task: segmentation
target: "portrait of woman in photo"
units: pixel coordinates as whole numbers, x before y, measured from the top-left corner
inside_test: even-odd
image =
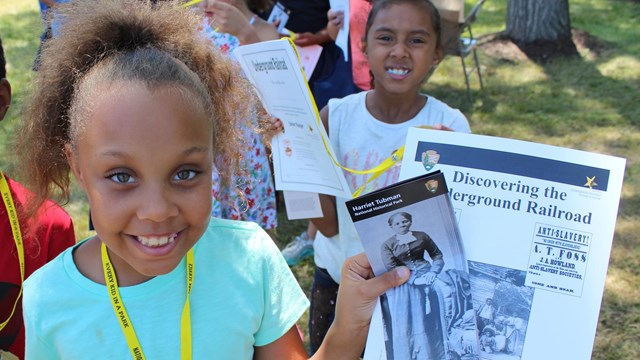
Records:
[[[387,359],[445,359],[445,338],[441,316],[441,311],[437,293],[432,285],[444,266],[443,254],[429,235],[421,231],[411,231],[412,215],[406,212],[396,212],[389,217],[388,223],[395,234],[381,245],[381,256],[387,271],[402,265],[409,267],[412,274],[407,282],[384,295],[382,301],[382,309],[385,326],[385,334],[387,353]]]

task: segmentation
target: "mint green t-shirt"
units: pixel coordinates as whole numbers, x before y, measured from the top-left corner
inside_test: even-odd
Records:
[[[293,326],[308,306],[308,301],[274,243],[266,233],[255,224],[212,218],[207,230],[195,246],[195,266],[194,285],[190,299],[194,359],[252,359],[255,346],[262,346],[277,340]],[[24,284],[24,312],[27,341],[26,359],[131,359],[124,335],[113,311],[105,286],[96,283],[83,276],[76,267],[70,249],[33,274]],[[119,288],[123,301],[147,359],[180,359],[180,319],[186,292],[185,259],[171,272],[138,285]]]

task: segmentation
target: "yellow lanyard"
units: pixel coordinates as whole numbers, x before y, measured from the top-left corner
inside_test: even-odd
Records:
[[[193,0],[191,1],[190,1],[186,3],[181,5],[183,7],[188,7],[195,4],[202,2],[204,0]]]
[[[25,272],[24,249],[23,241],[16,208],[6,179],[1,170],[0,173],[0,190],[10,223],[13,237],[17,250],[20,269],[20,273],[21,279],[19,292],[8,318],[0,324],[0,332],[7,325],[14,314],[17,307],[17,305],[22,294],[22,285],[24,281]]]
[[[113,308],[124,334],[132,356],[136,360],[144,360],[145,357],[138,339],[122,300],[119,292],[117,280],[104,243],[101,244],[101,254],[106,285],[107,289]],[[193,248],[188,251],[186,258],[186,270],[187,286],[186,299],[181,318],[181,360],[192,360],[192,343],[189,300],[194,278],[194,252]]]
[[[345,167],[338,162],[332,154],[325,138],[321,136],[325,150],[335,165],[348,172],[359,175],[363,175],[372,174],[370,178],[353,193],[353,198],[358,197],[367,185],[398,162],[401,161],[404,153],[404,145],[395,151],[387,158],[378,165],[368,170],[357,170]],[[320,127],[324,127],[321,120],[315,101],[313,101],[313,107],[317,125]],[[298,58],[299,63],[301,64],[300,58],[292,38],[285,38],[292,46]],[[311,91],[307,82],[307,90],[313,99]]]

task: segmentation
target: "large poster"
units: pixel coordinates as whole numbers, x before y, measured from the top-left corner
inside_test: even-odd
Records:
[[[588,360],[591,356],[613,237],[626,160],[610,156],[520,141],[476,135],[413,128],[409,130],[400,178],[405,179],[436,170],[443,171],[468,259],[473,298],[480,334],[481,359],[556,359]]]

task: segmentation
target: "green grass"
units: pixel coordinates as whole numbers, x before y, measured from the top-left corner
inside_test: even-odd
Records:
[[[621,0],[570,0],[571,19],[573,27],[587,32],[601,40],[605,47],[599,54],[580,47],[581,58],[555,61],[541,66],[526,60],[504,60],[487,51],[489,45],[484,45],[478,50],[486,87],[480,91],[476,78],[472,82],[474,104],[468,104],[461,66],[458,58],[445,58],[424,90],[465,112],[475,133],[508,137],[603,153],[627,158],[627,167],[593,356],[597,360],[640,359],[640,214],[640,56],[640,2]],[[0,30],[8,61],[8,76],[14,88],[14,103],[7,118],[0,126],[0,167],[10,173],[18,166],[10,155],[13,130],[20,117],[20,107],[28,91],[33,75],[30,69],[37,45],[41,25],[36,0],[0,0]],[[507,0],[487,0],[474,26],[475,35],[486,35],[504,30]],[[74,189],[71,203],[66,206],[75,221],[79,238],[87,235],[87,204],[79,190]],[[280,227],[276,234],[278,245],[283,246],[306,227],[303,221],[288,222],[281,216]],[[311,260],[293,268],[296,276],[307,293],[311,287],[313,265]],[[466,0],[468,10],[476,0]],[[306,333],[306,323],[301,326]]]

